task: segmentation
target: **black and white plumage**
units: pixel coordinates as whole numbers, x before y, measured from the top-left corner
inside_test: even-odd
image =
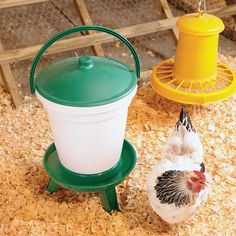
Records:
[[[189,192],[182,191],[182,190],[179,186],[179,184],[184,176],[182,176],[186,173],[184,171],[176,170],[166,170],[161,176],[157,177],[157,182],[154,188],[156,191],[156,196],[160,201],[163,204],[173,204],[177,207],[179,207],[187,205],[191,203],[191,196],[187,193]]]
[[[200,206],[205,202],[210,191],[212,180],[209,174],[200,172],[202,168],[200,165],[193,163],[192,159],[186,156],[181,158],[174,162],[174,163],[167,159],[161,160],[155,167],[149,175],[147,179],[147,188],[149,201],[153,209],[162,219],[171,224],[174,223],[178,223],[186,220],[192,217]],[[196,171],[202,173],[205,177],[203,187],[201,180],[196,180],[196,189],[191,189],[189,185],[189,181],[198,177],[195,173]]]
[[[182,109],[180,113],[179,119],[176,124],[173,132],[169,138],[168,139],[165,146],[164,153],[164,157],[169,159],[173,161],[175,161],[175,159],[184,155],[190,157],[188,158],[192,158],[195,163],[199,163],[199,164],[203,162],[203,147],[199,137],[196,131],[191,122],[190,118],[186,112]]]
[[[182,110],[178,121],[176,124],[173,134],[169,137],[164,150],[164,157],[154,168],[148,176],[147,181],[148,198],[152,208],[160,217],[169,223],[176,223],[187,220],[193,216],[197,210],[206,200],[210,190],[212,181],[210,175],[206,173],[205,166],[203,162],[203,147],[187,113]]]

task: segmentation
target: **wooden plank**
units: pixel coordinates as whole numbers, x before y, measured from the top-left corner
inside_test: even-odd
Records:
[[[44,55],[47,55],[59,52],[62,52],[84,47],[100,44],[102,42],[104,43],[118,41],[114,36],[109,35],[105,33],[96,33],[96,34],[81,36],[73,38],[61,40],[53,44],[47,51]],[[141,24],[136,25],[123,28],[116,30],[124,36],[128,38],[144,35],[155,32],[172,28],[175,24],[178,18],[177,16],[176,18],[168,19],[157,21]],[[19,49],[10,50],[0,53],[0,63],[5,62],[21,60],[28,59],[34,57],[42,45],[33,46]]]
[[[29,5],[37,3],[41,3],[49,1],[50,0],[0,0],[0,9],[14,7],[26,5]]]
[[[79,48],[100,44],[102,42],[106,43],[107,42],[113,42],[118,40],[112,36],[105,33],[97,33],[95,34],[82,36],[69,39],[60,40],[50,47],[44,55],[50,54],[67,51]],[[173,18],[156,21],[131,26],[119,29],[116,30],[127,38],[130,38],[148,34],[164,30],[170,29],[175,26],[176,22],[180,17],[173,17]],[[0,53],[0,63],[5,62],[21,60],[28,59],[34,57],[42,45],[33,46],[24,48],[5,51]],[[210,12],[218,16],[225,16],[235,14],[236,4],[221,9],[217,9]]]
[[[13,102],[14,105],[17,109],[22,103],[22,99],[20,95],[17,87],[16,82],[13,75],[9,64],[7,63],[4,63],[0,64],[0,73],[3,80],[5,86],[7,90],[11,95]],[[0,41],[0,52],[4,50],[2,45]]]
[[[74,2],[77,8],[80,13],[83,23],[83,24],[88,25],[93,25],[93,23],[88,11],[85,3],[84,0],[74,0]],[[105,56],[104,52],[101,45],[99,44],[92,46],[92,47],[94,51],[95,55],[101,56]],[[97,32],[92,31],[88,31],[88,34],[93,34]]]
[[[208,13],[210,13],[215,15],[219,17],[230,16],[235,15],[236,13],[236,4],[235,4],[221,8],[213,9],[208,11]]]
[[[175,16],[172,13],[168,3],[167,0],[160,0],[160,2],[167,18],[168,19],[172,18]],[[179,36],[179,32],[176,26],[173,26],[172,30],[176,40],[177,41]]]
[[[229,5],[236,4],[236,0],[225,0],[226,4]],[[236,24],[236,11],[234,16],[233,14],[233,18]]]

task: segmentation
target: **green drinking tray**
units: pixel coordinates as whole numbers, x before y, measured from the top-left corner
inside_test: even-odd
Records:
[[[83,174],[75,173],[67,169],[60,163],[56,150],[54,143],[49,146],[45,153],[44,158],[44,167],[48,175],[51,177],[48,184],[47,191],[51,193],[57,191],[59,186],[77,191],[86,192],[99,192],[100,194],[102,203],[106,211],[110,212],[113,210],[119,210],[116,194],[115,186],[122,182],[130,173],[133,169],[136,163],[136,159],[137,155],[135,150],[131,143],[124,139],[121,156],[119,162],[115,166],[108,170],[104,172],[97,174]]]

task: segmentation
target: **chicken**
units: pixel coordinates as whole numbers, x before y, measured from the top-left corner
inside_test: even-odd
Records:
[[[186,112],[182,109],[180,113],[179,119],[175,126],[174,132],[172,134],[168,139],[166,143],[164,153],[164,157],[169,159],[173,161],[178,157],[180,157],[184,155],[186,155],[190,158],[196,163],[200,164],[203,163],[203,147],[199,137],[191,122],[190,118]]]
[[[181,222],[186,220],[192,217],[195,213],[198,208],[205,202],[210,191],[212,182],[211,177],[209,174],[201,172],[202,167],[199,165],[193,163],[192,159],[185,157],[179,159],[174,163],[167,159],[165,159],[159,162],[149,175],[147,181],[147,188],[149,201],[153,209],[162,219],[171,224]]]
[[[176,125],[175,130],[168,140],[166,145],[164,158],[157,164],[147,178],[147,188],[149,201],[154,211],[164,220],[169,223],[178,223],[186,220],[192,217],[196,211],[206,200],[211,188],[212,180],[210,175],[205,172],[205,167],[203,161],[203,149],[200,140],[196,133],[186,112],[182,110],[180,114],[180,118]],[[190,143],[194,140],[194,144]]]

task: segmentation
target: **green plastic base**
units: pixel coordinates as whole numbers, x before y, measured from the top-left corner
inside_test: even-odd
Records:
[[[50,145],[45,153],[44,158],[44,166],[46,171],[51,178],[48,184],[47,191],[51,193],[57,191],[59,186],[70,189],[83,192],[99,192],[101,197],[102,204],[106,211],[110,212],[113,210],[118,210],[118,204],[116,195],[115,186],[122,182],[130,173],[133,169],[136,163],[136,152],[131,143],[126,140],[124,140],[121,156],[119,162],[112,168],[104,172],[98,174],[94,174],[88,175],[75,173],[70,171],[63,166],[59,161],[55,146],[54,144]]]

